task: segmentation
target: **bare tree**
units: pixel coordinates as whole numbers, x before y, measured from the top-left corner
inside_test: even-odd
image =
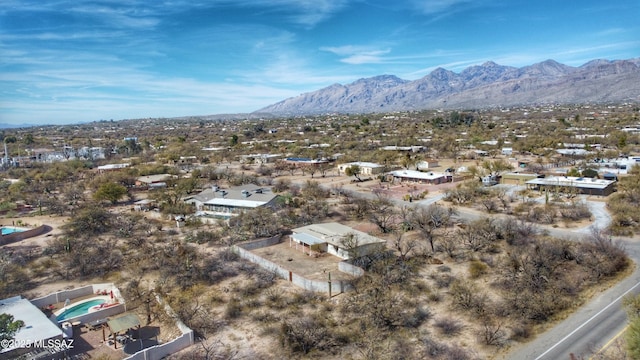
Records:
[[[452,211],[436,204],[434,204],[427,207],[419,207],[414,210],[409,217],[411,223],[415,229],[419,230],[424,239],[429,243],[432,252],[435,252],[435,231],[438,229],[449,225],[451,221]]]
[[[382,195],[378,195],[377,199],[373,200],[370,204],[369,219],[384,233],[389,233],[394,229],[398,217],[398,213],[390,199]]]
[[[404,261],[408,258],[409,254],[413,253],[418,247],[419,243],[414,239],[406,239],[403,235],[405,233],[397,232],[392,240],[393,246],[399,253],[399,258]]]

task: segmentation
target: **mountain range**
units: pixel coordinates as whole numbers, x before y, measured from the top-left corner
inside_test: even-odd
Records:
[[[500,65],[490,61],[483,64],[469,67],[458,73],[438,68],[422,78],[412,81],[401,79],[393,75],[383,75],[361,79],[347,85],[335,84],[328,87],[284,100],[256,111],[256,113],[267,113],[277,116],[288,116],[333,113],[366,113],[434,109],[455,109],[486,108],[538,104],[568,104],[640,101],[640,58],[625,60],[594,60],[576,68],[550,60],[519,68]]]

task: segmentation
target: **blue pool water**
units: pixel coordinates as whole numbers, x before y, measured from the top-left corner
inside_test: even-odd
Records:
[[[104,299],[94,299],[68,308],[61,314],[57,315],[56,319],[58,322],[82,315],[87,314],[89,309],[91,307],[105,303],[107,301]]]
[[[2,235],[6,235],[17,232],[21,232],[25,231],[23,229],[8,227],[2,227],[1,229],[1,233]]]

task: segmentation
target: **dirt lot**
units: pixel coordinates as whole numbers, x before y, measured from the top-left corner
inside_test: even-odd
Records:
[[[351,276],[338,270],[338,264],[342,259],[327,253],[323,253],[318,256],[310,256],[305,252],[309,252],[307,247],[304,254],[300,245],[296,250],[296,242],[292,243],[291,248],[288,239],[285,242],[271,246],[254,250],[252,252],[289,270],[296,274],[311,280],[328,280],[328,273],[331,273],[331,280],[349,280]]]

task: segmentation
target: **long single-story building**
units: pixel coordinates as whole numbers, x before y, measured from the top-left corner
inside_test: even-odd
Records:
[[[610,194],[614,191],[614,187],[615,181],[611,180],[565,176],[549,176],[544,178],[538,178],[526,181],[526,184],[529,189],[540,190],[550,189],[550,190],[563,192],[569,189],[573,189],[581,194],[608,196]]]
[[[368,162],[351,162],[349,163],[345,163],[338,165],[338,172],[341,174],[345,174],[347,168],[349,168],[354,165],[358,166],[360,169],[360,175],[374,175],[382,173],[384,171],[384,167],[380,164]]]
[[[356,258],[370,254],[385,246],[386,241],[350,227],[334,222],[329,223],[313,224],[291,230],[293,233],[290,237],[290,246],[295,243],[296,247],[301,246],[303,253],[307,248],[309,252],[325,252],[344,259]],[[353,235],[350,241],[345,239],[349,238],[349,235]]]
[[[251,184],[241,186],[233,187],[226,189],[222,189],[216,186],[213,186],[195,195],[187,197],[183,200],[187,203],[195,205],[196,209],[206,215],[219,215],[227,217],[233,215],[237,215],[244,211],[260,207],[269,207],[274,205],[279,195],[273,193],[270,187],[262,187]]]
[[[424,172],[412,170],[397,170],[389,173],[389,175],[393,178],[393,182],[410,182],[428,184],[439,184],[451,181],[451,175],[445,173],[437,172]]]

